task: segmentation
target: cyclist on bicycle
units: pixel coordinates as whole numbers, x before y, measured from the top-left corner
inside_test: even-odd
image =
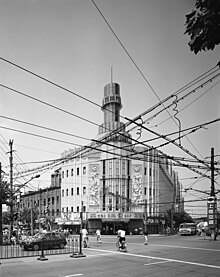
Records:
[[[126,232],[125,231],[120,229],[119,231],[118,229],[118,236],[117,236],[119,243],[119,248],[121,248],[124,241],[125,244],[126,236]]]

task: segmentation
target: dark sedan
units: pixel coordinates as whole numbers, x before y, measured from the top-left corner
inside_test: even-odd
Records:
[[[39,233],[32,237],[28,239],[26,239],[23,243],[24,250],[33,250],[37,251],[41,249],[42,246],[43,248],[44,249],[49,249],[58,248],[63,249],[67,243],[65,236],[62,235],[62,234],[55,232],[48,232],[46,233]]]

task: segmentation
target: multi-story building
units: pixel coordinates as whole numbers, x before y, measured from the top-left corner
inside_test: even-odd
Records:
[[[22,210],[26,208],[28,209],[37,210],[38,214],[38,218],[35,221],[33,225],[40,227],[48,228],[50,229],[56,227],[54,226],[58,227],[56,218],[60,218],[61,210],[61,184],[60,186],[61,178],[60,174],[58,169],[51,176],[51,186],[47,188],[36,190],[38,191],[29,191],[25,193],[20,195],[19,199],[17,200],[18,210]]]
[[[160,219],[166,210],[180,208],[181,203],[180,186],[177,174],[172,170],[171,163],[166,157],[151,147],[145,146],[137,147],[132,144],[132,138],[125,128],[125,124],[120,121],[120,110],[122,107],[120,93],[120,86],[115,83],[110,83],[104,87],[104,98],[102,102],[102,110],[104,114],[104,122],[100,125],[98,135],[93,143],[83,148],[66,151],[62,154],[62,158],[66,158],[61,167],[62,176],[61,189],[61,217],[58,224],[74,229],[78,228],[80,213],[81,211],[83,215],[83,221],[90,232],[96,230],[96,228],[101,228],[103,233],[115,233],[118,228],[124,228],[129,232],[139,228],[143,228],[146,223],[152,232],[157,232],[160,225]]]

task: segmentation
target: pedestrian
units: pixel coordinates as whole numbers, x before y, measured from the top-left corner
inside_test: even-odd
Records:
[[[102,243],[101,238],[101,233],[100,229],[98,229],[96,230],[97,242]]]
[[[145,242],[144,243],[146,246],[148,243],[148,228],[145,228],[144,235]]]
[[[84,227],[81,232],[82,234],[82,241],[84,245],[84,248],[88,247],[89,248],[90,247],[89,244],[88,232],[86,228]]]

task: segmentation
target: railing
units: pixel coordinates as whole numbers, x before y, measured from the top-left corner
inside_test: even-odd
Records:
[[[53,243],[49,242],[43,242],[45,241],[40,242],[39,247],[34,247],[38,250],[34,250],[34,248],[30,247],[31,249],[27,250],[27,248],[21,247],[19,243],[13,244],[4,244],[0,246],[0,259],[20,258],[23,257],[39,256],[42,255],[42,249],[44,254],[45,255],[49,255],[70,254],[76,254],[80,253],[80,236],[78,235],[72,235],[67,238],[66,237],[67,244],[65,245],[56,245]]]

